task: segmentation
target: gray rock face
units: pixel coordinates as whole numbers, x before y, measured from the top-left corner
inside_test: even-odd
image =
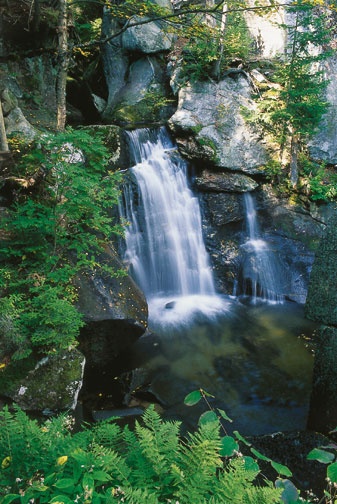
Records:
[[[197,177],[195,183],[199,190],[219,192],[242,192],[251,191],[257,188],[258,186],[257,182],[245,175],[237,173],[221,172],[214,172],[207,169],[202,172],[201,176]]]
[[[150,23],[134,26],[127,29],[122,36],[122,46],[129,51],[141,52],[147,54],[156,53],[169,50],[171,48],[173,40],[173,35],[164,31],[160,23],[161,22],[150,22]],[[131,22],[144,21],[144,18],[140,18],[134,17]]]
[[[4,120],[5,122],[6,131],[8,135],[12,133],[19,133],[29,141],[33,140],[37,133],[37,131],[27,120],[23,114],[22,110],[18,107],[12,109]]]
[[[104,113],[105,121],[110,118],[123,124],[137,124],[154,122],[167,117],[172,114],[172,107],[163,105],[158,106],[158,102],[167,95],[166,78],[166,67],[155,58],[151,56],[143,57],[132,63],[129,69],[127,81],[121,90],[115,95],[113,105],[108,106]]]
[[[242,107],[252,111],[255,106],[250,97],[250,85],[245,75],[236,73],[232,77],[228,76],[218,83],[212,82],[201,82],[188,85],[180,90],[179,95],[178,109],[169,121],[169,125],[178,139],[179,146],[183,146],[184,154],[191,159],[209,160],[216,166],[252,174],[259,173],[259,167],[265,163],[268,157],[266,149],[254,131],[245,121],[242,114]]]
[[[311,156],[315,159],[325,161],[330,164],[337,164],[337,124],[336,120],[337,110],[337,59],[335,56],[324,63],[324,71],[329,79],[329,83],[326,92],[326,99],[329,104],[328,112],[323,117],[317,132],[310,142],[309,147]]]
[[[106,82],[108,89],[108,97],[106,109],[103,114],[103,118],[109,119],[115,103],[116,96],[126,83],[126,75],[129,64],[129,60],[122,47],[121,36],[114,38],[109,42],[103,45],[102,52],[103,66]],[[118,31],[118,24],[115,22],[107,9],[105,9],[103,13],[102,26],[102,33],[103,37],[109,37]]]

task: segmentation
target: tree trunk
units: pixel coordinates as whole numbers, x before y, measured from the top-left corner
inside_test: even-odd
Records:
[[[293,188],[296,188],[298,181],[298,158],[299,140],[298,135],[294,134],[293,134],[291,138],[290,167],[290,181]]]
[[[227,18],[228,5],[226,1],[223,2],[221,20],[220,30],[219,51],[219,56],[216,62],[215,67],[214,74],[215,72],[215,78],[220,81],[221,67],[223,58],[224,46],[224,42],[226,26]]]
[[[56,84],[57,117],[57,130],[61,131],[64,130],[66,122],[66,86],[69,62],[68,42],[67,23],[67,9],[66,0],[59,0],[59,9],[58,32],[58,70]]]
[[[4,121],[2,108],[1,101],[0,102],[0,150],[3,152],[9,152],[9,150],[6,133]]]

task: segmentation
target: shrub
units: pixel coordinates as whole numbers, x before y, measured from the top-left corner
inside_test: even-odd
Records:
[[[110,173],[107,168],[109,153],[98,133],[94,139],[88,131],[67,129],[64,133],[44,135],[32,144],[16,166],[15,176],[36,181],[31,191],[21,191],[1,222],[0,263],[1,306],[0,329],[0,359],[18,359],[26,357],[33,351],[44,354],[61,350],[76,344],[76,338],[83,323],[82,318],[75,308],[76,292],[72,279],[81,271],[93,271],[104,267],[97,262],[97,257],[111,238],[112,233],[119,233],[121,229],[112,222],[111,207],[118,201],[118,185],[120,178],[118,173]]]

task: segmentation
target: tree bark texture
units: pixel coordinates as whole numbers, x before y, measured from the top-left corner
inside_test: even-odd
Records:
[[[57,130],[61,131],[64,130],[66,123],[66,87],[69,61],[67,23],[67,7],[66,0],[59,0],[59,10],[58,33],[58,70],[56,84],[57,117]]]
[[[2,108],[1,101],[0,102],[0,150],[3,152],[8,152],[9,150],[6,133],[4,121]]]

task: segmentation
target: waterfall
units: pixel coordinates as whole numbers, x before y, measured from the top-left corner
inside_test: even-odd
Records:
[[[216,309],[217,304],[212,272],[203,240],[201,216],[198,199],[192,192],[188,185],[187,172],[187,165],[179,156],[164,128],[155,131],[146,129],[135,130],[127,133],[131,152],[135,164],[130,170],[136,182],[126,185],[123,198],[122,213],[127,224],[125,233],[126,247],[125,260],[129,267],[129,271],[145,294],[149,303],[150,315],[156,312],[155,316],[162,319],[172,317],[173,311],[178,318],[186,310],[190,312],[200,307],[204,310],[209,308]],[[184,301],[182,309],[180,303]]]
[[[256,213],[255,203],[252,195],[248,192],[244,194],[244,198],[246,213],[246,223],[248,239],[242,247],[243,255],[241,274],[242,291],[245,295],[249,295],[254,304],[258,300],[279,303],[284,302],[283,285],[283,274],[281,264],[268,243],[261,238]]]

